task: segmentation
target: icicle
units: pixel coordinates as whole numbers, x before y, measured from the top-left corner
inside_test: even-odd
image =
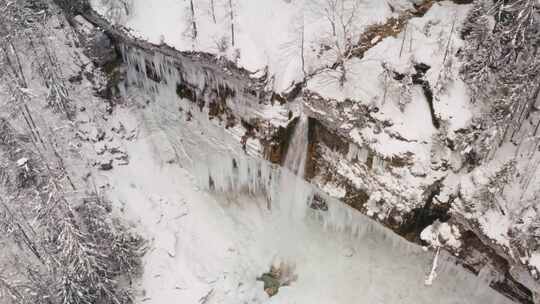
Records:
[[[433,280],[435,279],[437,275],[436,271],[437,271],[439,255],[440,253],[440,247],[437,247],[433,261],[432,267],[430,272],[425,281],[425,285],[430,286],[433,284]]]
[[[349,148],[347,156],[347,160],[351,162],[357,161],[358,162],[362,163],[366,163],[368,158],[369,153],[368,149],[364,147],[360,147],[355,144],[350,143],[352,144],[349,144]]]
[[[366,237],[375,238],[405,253],[409,252],[420,253],[421,249],[417,245],[411,244],[387,228],[379,224],[340,201],[327,195],[309,183],[295,175],[290,171],[265,161],[242,155],[233,157],[224,155],[217,157],[211,157],[195,163],[195,174],[202,188],[216,193],[229,194],[233,193],[264,197],[271,202],[272,208],[291,216],[292,220],[302,220],[309,217],[318,220],[325,230],[346,233],[361,240]],[[313,202],[315,194],[326,203],[328,208],[326,211],[314,210],[309,207]]]
[[[373,165],[374,171],[381,173],[384,173],[385,169],[384,168],[385,162],[383,158],[377,155],[376,154],[373,158]]]
[[[349,144],[348,148],[347,159],[349,161],[353,161],[357,159],[357,157],[359,149],[357,145],[353,144]]]

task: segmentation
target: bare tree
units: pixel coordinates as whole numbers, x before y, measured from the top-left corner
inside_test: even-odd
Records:
[[[188,19],[188,26],[190,33],[191,38],[193,42],[197,39],[198,34],[196,18],[195,9],[194,5],[193,0],[190,0],[190,3],[188,15],[187,21]]]
[[[301,59],[301,67],[305,78],[307,74],[305,64],[305,24],[304,20],[302,20],[302,24],[300,30],[301,36],[300,34],[301,43],[301,47],[300,45],[301,51],[300,49]]]
[[[210,0],[210,10],[211,14],[214,24],[217,24],[216,16],[215,11],[215,0]]]
[[[229,11],[229,15],[231,32],[231,43],[234,48],[235,45],[235,19],[234,14],[235,16],[234,9],[233,0],[228,0]]]
[[[321,47],[324,52],[330,55],[333,62],[331,69],[340,71],[339,82],[341,87],[347,79],[347,69],[344,62],[351,57],[358,46],[360,31],[358,26],[359,20],[360,0],[317,0],[312,3],[311,8],[313,12],[326,20],[327,30],[322,36],[321,41]]]
[[[294,58],[296,62],[299,59],[301,69],[303,74],[303,78],[307,78],[309,76],[309,72],[306,70],[310,67],[306,67],[306,60],[305,58],[306,54],[305,50],[306,46],[305,35],[305,22],[303,14],[300,14],[294,18],[294,22],[292,26],[294,27],[294,31],[291,32],[291,36],[289,40],[281,45],[279,49],[282,49],[284,58]]]

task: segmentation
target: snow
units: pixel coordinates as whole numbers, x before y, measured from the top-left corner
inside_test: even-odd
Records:
[[[430,111],[425,97],[420,87],[414,87],[412,90],[412,101],[407,105],[402,113],[397,113],[400,111],[396,106],[383,109],[380,114],[386,116],[393,117],[393,121],[394,125],[389,129],[399,133],[406,137],[408,140],[425,141],[429,141],[431,137],[436,131],[430,119]],[[411,131],[415,133],[414,135],[408,135]]]
[[[537,272],[540,271],[540,252],[536,251],[532,253],[529,259],[529,265],[535,267]]]
[[[322,190],[326,193],[332,197],[337,198],[341,198],[345,197],[346,193],[346,189],[343,189],[345,188],[329,183],[327,183],[322,186]]]
[[[461,79],[456,79],[453,83],[449,84],[445,92],[439,95],[437,105],[438,112],[441,118],[450,122],[449,130],[454,131],[467,127],[472,117],[473,109],[470,103],[470,98],[467,92],[466,84]]]
[[[371,60],[354,58],[346,62],[346,68],[353,72],[343,87],[340,86],[334,75],[326,73],[318,74],[309,81],[307,87],[309,90],[314,91],[326,98],[332,98],[341,101],[348,97],[366,103],[370,103],[378,93],[383,91],[378,84],[378,76],[382,73],[381,60]],[[354,71],[362,71],[361,73]]]
[[[457,227],[447,223],[443,223],[437,222],[431,225],[430,225],[423,230],[420,235],[421,239],[432,245],[434,247],[440,247],[445,245],[455,249],[457,251],[461,246],[461,242],[459,239],[461,236]]]
[[[468,209],[461,204],[457,204],[457,208],[468,218],[478,222],[480,230],[495,243],[505,247],[510,248],[510,240],[509,232],[513,229],[522,230],[513,218],[508,209],[512,210],[511,201],[508,196],[512,197],[513,192],[504,190],[500,195],[495,195],[493,200],[489,203],[494,207],[490,208],[480,203],[481,199],[477,197],[479,190],[483,189],[493,194],[497,190],[490,186],[490,180],[494,175],[504,164],[507,159],[503,160],[498,158],[494,158],[484,166],[478,168],[467,174],[463,174],[452,178],[452,184],[449,188],[455,187],[459,182],[459,190],[464,200],[473,206],[472,210],[465,211]],[[532,222],[526,218],[526,214],[522,214],[520,217],[523,227],[528,225]]]
[[[129,147],[132,156],[131,165],[116,168],[113,179],[109,179],[113,191],[110,191],[110,198],[125,208],[126,212],[125,217],[132,220],[147,239],[151,240],[152,250],[144,257],[145,271],[141,283],[152,303],[165,303],[179,298],[191,303],[196,303],[207,290],[210,274],[218,275],[219,263],[228,256],[226,250],[230,245],[221,236],[224,232],[224,228],[213,221],[201,221],[196,219],[203,219],[205,214],[212,214],[213,210],[205,204],[193,204],[194,197],[204,201],[205,197],[197,192],[194,186],[186,187],[190,180],[180,168],[162,167],[163,163],[156,163],[154,147],[150,144],[156,139],[161,144],[160,136],[150,138],[147,142],[141,140]],[[189,233],[195,230],[199,233]],[[207,241],[212,236],[212,242]],[[225,254],[210,254],[222,252]],[[189,288],[188,292],[182,291]]]
[[[502,214],[496,210],[490,209],[484,214],[478,218],[479,223],[482,229],[486,235],[499,244],[508,247],[510,246],[508,233],[512,224],[510,219]]]
[[[21,167],[26,165],[28,161],[28,158],[23,157],[23,158],[18,159],[16,163],[17,165],[17,166]]]
[[[360,103],[377,106],[380,111],[371,114],[378,120],[389,121],[392,125],[379,132],[372,128],[356,127],[346,121],[342,124],[357,145],[373,151],[376,155],[376,167],[381,169],[385,166],[381,159],[404,158],[415,164],[416,168],[429,168],[433,149],[432,139],[438,132],[431,123],[428,104],[422,90],[417,86],[411,88],[411,101],[403,109],[399,103],[401,92],[388,92],[387,97],[381,78],[383,71],[382,62],[387,64],[398,71],[410,73],[414,71],[413,64],[420,62],[429,64],[431,68],[426,75],[427,82],[435,89],[453,22],[459,25],[471,6],[444,1],[435,4],[424,17],[410,19],[407,29],[396,37],[379,37],[376,45],[365,53],[363,58],[353,58],[344,63],[350,71],[348,80],[342,88],[329,73],[318,74],[308,81],[307,88],[326,98],[334,98],[338,103],[348,98]],[[316,8],[320,3],[305,1],[254,1],[233,1],[235,7],[237,46],[241,53],[237,63],[260,76],[267,67],[271,81],[268,88],[280,91],[286,90],[299,75],[298,39],[298,28],[304,28],[306,43],[306,70],[312,70],[326,64],[329,58],[316,56],[320,37],[326,30],[324,20]],[[195,1],[199,35],[195,43],[179,29],[187,29],[188,1],[158,0],[149,4],[134,0],[133,15],[127,21],[126,26],[142,37],[154,42],[164,41],[180,50],[191,50],[204,51],[234,59],[230,54],[220,54],[215,47],[216,37],[230,37],[227,15],[227,2],[217,6],[217,24],[210,18],[208,1]],[[435,98],[435,112],[443,119],[448,119],[450,132],[466,125],[471,117],[467,95],[463,83],[457,80],[449,83],[448,88]],[[264,104],[255,109],[254,102],[247,100],[228,100],[227,104],[240,116],[261,118],[275,126],[284,126],[288,121],[288,110],[286,106]],[[391,17],[396,17],[411,6],[410,1],[391,1],[396,12],[391,12],[383,1],[365,1],[361,3],[359,33],[371,25],[384,22]],[[194,78],[189,82],[198,83],[201,89],[208,80],[194,74],[194,67],[188,67],[182,76]],[[452,51],[456,50],[462,43],[456,31],[451,37]],[[126,58],[133,64],[141,60],[140,55],[128,50]],[[454,79],[458,79],[459,64],[453,63],[450,72]],[[259,145],[255,142],[248,146],[251,154],[260,153]],[[399,51],[404,40],[408,43],[400,56]],[[322,110],[309,108],[315,112],[327,116]],[[158,59],[158,65],[164,65],[163,59]],[[165,75],[174,79],[179,75]],[[405,178],[406,171],[398,173]],[[359,178],[352,173],[351,178]],[[343,115],[353,119],[352,115]]]
[[[289,110],[283,106],[278,104],[272,105],[265,105],[261,111],[261,116],[275,126],[285,127],[289,124],[288,116]]]

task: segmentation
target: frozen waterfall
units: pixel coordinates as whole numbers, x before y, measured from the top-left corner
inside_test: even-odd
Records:
[[[431,286],[424,286],[425,278],[431,268],[433,253],[423,250],[420,246],[410,243],[393,232],[335,199],[330,197],[288,170],[258,159],[238,155],[234,157],[222,156],[200,163],[196,172],[200,186],[215,194],[218,200],[234,201],[241,206],[253,205],[262,207],[263,216],[255,217],[262,230],[256,234],[265,250],[272,250],[272,256],[266,258],[272,261],[276,258],[297,263],[299,284],[308,284],[315,278],[306,278],[298,264],[304,265],[309,275],[321,276],[315,280],[326,287],[326,280],[334,280],[347,286],[335,287],[349,295],[335,295],[334,302],[319,302],[317,297],[310,298],[312,303],[351,303],[355,303],[410,304],[446,303],[450,304],[499,303],[512,303],[488,287],[489,282],[484,281],[456,265],[453,257],[441,251],[438,261],[437,277]],[[326,210],[310,208],[315,200],[323,200],[327,206]],[[243,208],[229,213],[232,218],[241,217],[238,221],[243,222]],[[311,295],[296,296],[308,299]],[[293,294],[295,284],[290,287]],[[253,217],[249,216],[249,221],[254,221]]]
[[[159,139],[156,150],[161,159],[176,158],[179,165],[188,172],[198,187],[197,191],[186,190],[190,181],[181,176],[167,176],[163,181],[177,187],[193,210],[202,210],[203,218],[196,218],[182,229],[207,225],[220,227],[207,234],[204,228],[195,232],[197,237],[179,245],[174,261],[188,266],[195,264],[199,272],[209,273],[217,279],[211,279],[213,294],[208,303],[309,303],[440,304],[512,303],[488,287],[487,283],[456,265],[453,257],[441,252],[437,278],[430,287],[424,285],[424,280],[431,268],[433,254],[409,242],[340,201],[329,196],[303,179],[308,145],[308,118],[303,116],[299,117],[282,167],[244,153],[232,133],[217,122],[208,120],[208,115],[192,101],[180,99],[176,93],[176,84],[190,76],[192,83],[201,82],[200,86],[219,87],[221,80],[210,77],[193,65],[186,63],[180,72],[163,57],[145,58],[143,54],[126,51],[124,55],[128,66],[127,85],[120,89],[129,96],[140,96],[143,101],[152,100],[142,115],[150,138]],[[280,260],[293,264],[297,279],[288,286],[281,288],[276,296],[268,298],[256,278],[269,269],[270,264]],[[199,243],[211,245],[226,241],[231,244],[220,249],[228,254],[209,252],[189,247]],[[157,84],[148,79],[144,67],[147,61],[153,62],[162,81]],[[232,107],[243,108],[243,113],[250,113],[249,100],[231,100],[226,101]],[[189,111],[192,115],[188,121],[183,115]],[[313,207],[323,204],[325,208]]]

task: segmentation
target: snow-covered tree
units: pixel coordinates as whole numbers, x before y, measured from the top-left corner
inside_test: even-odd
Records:
[[[478,1],[466,21],[461,34],[466,40],[466,47],[461,51],[464,62],[462,73],[464,79],[471,89],[474,101],[485,108],[485,112],[479,124],[482,128],[475,131],[474,142],[488,153],[505,141],[515,142],[521,140],[516,137],[520,133],[523,123],[534,109],[534,105],[540,85],[540,56],[538,56],[538,45],[540,41],[540,25],[539,8],[537,0],[524,0],[498,1],[494,4],[490,1]]]
[[[476,207],[477,210],[484,213],[486,210],[495,208],[499,210],[503,213],[505,208],[500,202],[504,201],[503,194],[504,188],[514,178],[516,170],[516,162],[512,160],[504,164],[504,165],[491,175],[487,177],[487,182],[479,187],[476,191],[475,199],[480,203]]]
[[[68,108],[68,86],[64,84],[63,69],[52,40],[53,35],[48,18],[52,15],[46,1],[35,1],[31,4],[44,6],[37,9],[23,1],[0,1],[0,82],[10,98],[3,103],[0,113],[0,177],[0,242],[16,249],[3,251],[0,263],[0,298],[2,303],[6,295],[16,303],[85,303],[130,303],[129,290],[117,284],[116,279],[121,276],[129,276],[138,272],[143,245],[143,240],[114,221],[108,212],[85,212],[84,208],[78,211],[72,210],[72,206],[81,204],[80,198],[68,197],[64,189],[68,189],[70,179],[63,166],[62,154],[57,153],[55,138],[38,122],[44,120],[28,105],[38,103],[36,95],[46,92],[51,106]],[[96,199],[91,202],[82,202],[84,206],[105,205],[104,200],[96,195]],[[100,224],[90,228],[91,222]]]

